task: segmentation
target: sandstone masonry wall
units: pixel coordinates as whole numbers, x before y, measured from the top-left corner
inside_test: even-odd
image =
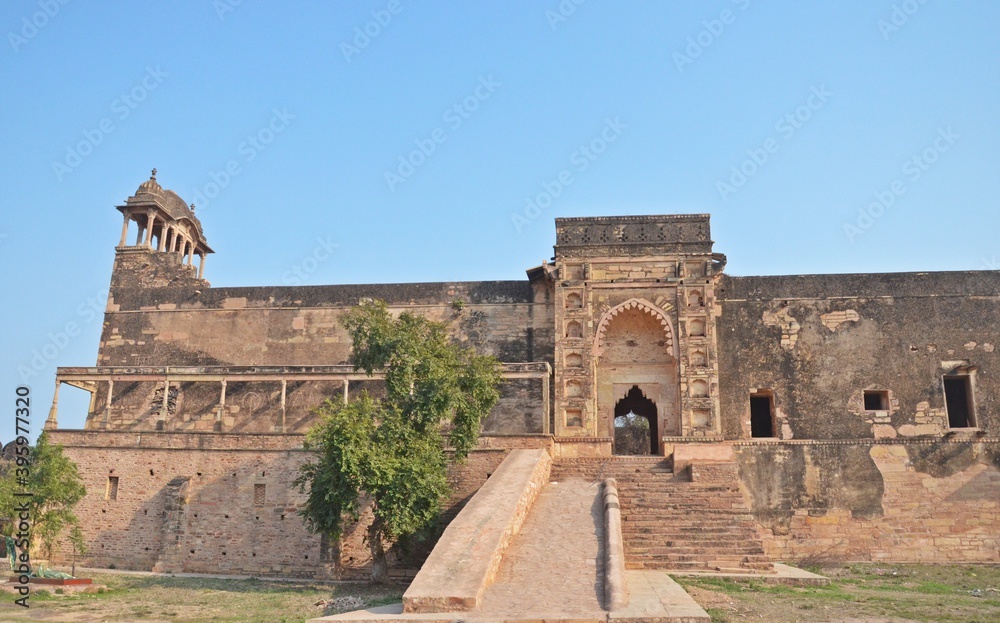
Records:
[[[724,438],[733,439],[750,438],[750,390],[769,389],[774,397],[776,438],[785,439],[858,439],[939,436],[947,432],[942,376],[960,365],[977,368],[974,390],[977,427],[990,436],[1000,436],[1000,330],[1000,272],[945,272],[860,275],[815,275],[776,277],[727,277],[722,280],[718,324],[719,368]],[[883,413],[864,410],[863,395],[865,389],[886,391],[890,401]]]
[[[946,441],[780,445],[738,445],[737,454],[743,488],[762,531],[768,554],[777,560],[794,562],[810,556],[826,557],[832,560],[914,562],[998,562],[1000,555],[1000,440],[987,443]],[[864,484],[859,484],[859,474],[849,475],[852,470],[864,473]]]
[[[308,533],[298,512],[306,497],[291,485],[307,455],[301,449],[302,435],[92,432],[51,430],[52,441],[63,445],[67,455],[78,464],[88,492],[77,508],[88,541],[89,553],[79,564],[126,569],[231,574],[289,577],[366,578],[370,570],[370,557],[363,541],[367,518],[347,529],[341,543],[327,543],[319,536]],[[448,475],[453,491],[445,515],[450,518],[485,481],[507,454],[505,449],[475,451]],[[422,561],[418,556],[392,562],[396,573],[410,574]],[[110,499],[109,477],[117,477],[116,499]],[[70,553],[64,548],[56,557],[57,562],[68,561]]]

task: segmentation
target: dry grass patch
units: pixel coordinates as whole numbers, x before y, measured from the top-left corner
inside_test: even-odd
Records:
[[[736,581],[702,578],[675,578],[710,614],[714,623],[757,621],[772,623],[827,622],[832,621],[856,623],[995,623],[1000,620],[1000,565],[889,565],[857,564],[817,570],[833,580],[830,585],[821,587],[793,587],[769,584],[758,581]]]
[[[308,582],[282,582],[253,579],[240,580],[205,578],[95,574],[93,580],[108,587],[105,592],[97,594],[61,594],[40,590],[33,591],[30,610],[14,606],[12,596],[0,603],[0,621],[7,623],[35,622],[70,623],[127,622],[136,623],[301,623],[309,618],[355,609],[399,602],[405,586],[376,586],[360,583],[328,585]]]

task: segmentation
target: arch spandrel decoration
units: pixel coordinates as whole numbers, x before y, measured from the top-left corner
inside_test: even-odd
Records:
[[[666,312],[649,301],[637,298],[632,298],[610,309],[604,313],[597,327],[593,345],[594,359],[600,357],[603,351],[604,337],[611,322],[617,315],[626,310],[635,308],[652,316],[659,322],[666,338],[667,346],[675,359],[679,359],[678,346],[674,332],[673,326]]]

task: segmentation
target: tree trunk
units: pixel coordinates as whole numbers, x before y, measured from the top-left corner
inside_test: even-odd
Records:
[[[370,551],[372,560],[371,581],[378,584],[384,584],[388,583],[388,568],[385,550],[384,550],[381,531],[381,522],[377,517],[368,530],[368,538]]]

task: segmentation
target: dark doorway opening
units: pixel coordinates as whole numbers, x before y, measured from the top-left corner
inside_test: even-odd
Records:
[[[773,400],[771,394],[754,394],[750,396],[751,434],[752,438],[771,438],[775,437],[773,410]]]
[[[966,375],[944,377],[944,386],[946,406],[950,428],[964,428],[975,427],[974,413],[970,381],[970,377]]]
[[[614,428],[615,432],[614,453],[621,455],[654,455],[659,453],[659,435],[657,419],[657,408],[655,403],[644,396],[638,386],[633,386],[626,395],[615,406]]]
[[[864,408],[867,411],[884,411],[888,410],[888,392],[879,390],[865,390],[863,394]]]

